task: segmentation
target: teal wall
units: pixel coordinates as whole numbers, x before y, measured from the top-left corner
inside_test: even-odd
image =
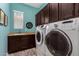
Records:
[[[11,12],[10,10],[11,14],[11,19],[10,24],[11,22],[10,26],[11,24],[10,29],[11,27],[10,32],[19,32],[19,31],[19,29],[14,29],[13,26],[14,28],[13,24],[14,26],[13,21],[14,23],[13,18],[13,10],[21,11],[24,12],[24,28],[21,30],[20,31],[23,32],[35,32],[35,18],[36,12],[39,10],[36,8],[30,7],[30,6],[19,3],[11,3],[10,6]],[[27,22],[32,22],[33,24],[33,28],[31,29],[26,28],[25,26]]]
[[[21,3],[11,3],[10,5],[10,9],[11,19],[10,24],[11,22],[10,26],[11,30],[10,28],[10,32],[19,32],[19,31],[19,29],[14,29],[14,25],[13,16],[13,10],[21,11],[24,12],[24,28],[21,30],[20,31],[23,32],[35,32],[35,16],[41,9],[47,5],[45,2],[40,8],[36,8],[26,5],[25,5]],[[26,26],[25,26],[27,22],[32,22],[33,24],[33,28],[31,29],[26,28]]]
[[[3,4],[0,3],[0,7],[6,14],[8,16],[8,26],[5,27],[5,26],[0,25],[0,56],[3,55],[5,55],[7,51],[7,36],[9,32],[9,22],[10,18],[9,17],[10,17],[9,8],[9,4],[5,3],[1,3]]]

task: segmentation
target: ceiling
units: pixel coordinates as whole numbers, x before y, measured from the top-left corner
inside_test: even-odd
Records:
[[[40,8],[43,4],[44,3],[23,3],[25,4],[36,8]]]

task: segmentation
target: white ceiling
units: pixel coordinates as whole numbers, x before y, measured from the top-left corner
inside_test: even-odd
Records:
[[[36,8],[40,8],[43,3],[23,3],[25,4]]]

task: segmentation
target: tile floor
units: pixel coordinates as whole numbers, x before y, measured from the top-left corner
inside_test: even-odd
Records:
[[[36,49],[34,48],[26,50],[25,50],[14,53],[10,54],[7,55],[9,56],[36,56]]]

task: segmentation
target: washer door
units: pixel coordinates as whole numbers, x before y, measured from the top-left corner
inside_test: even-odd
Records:
[[[43,34],[39,31],[37,31],[36,34],[36,43],[40,45],[41,43],[42,45],[43,39]]]
[[[55,29],[51,31],[46,35],[45,42],[48,49],[51,54],[57,56],[62,56],[71,55],[72,49],[72,44],[69,38],[66,33],[65,33],[62,31],[58,29]]]

